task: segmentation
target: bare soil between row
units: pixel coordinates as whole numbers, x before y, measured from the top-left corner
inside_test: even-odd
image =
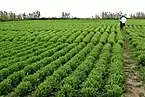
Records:
[[[128,40],[126,39],[125,38],[124,49],[124,54],[123,52],[124,60],[124,68],[125,72],[124,70],[125,76],[125,95],[123,96],[128,97],[145,97],[145,91],[143,83],[141,80],[141,76],[139,75],[139,71],[137,69],[137,65],[135,61],[132,56],[132,53],[130,49]]]

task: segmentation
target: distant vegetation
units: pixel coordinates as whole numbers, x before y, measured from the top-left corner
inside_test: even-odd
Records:
[[[62,12],[62,13],[61,17],[40,17],[41,15],[40,11],[35,11],[31,13],[25,14],[27,13],[17,14],[13,12],[1,11],[0,12],[0,21],[7,21],[22,20],[58,20],[62,19],[60,20],[64,19],[62,20],[69,19],[117,19],[121,16],[122,12],[121,11],[119,12],[114,13],[108,12],[102,12],[101,15],[95,14],[95,16],[93,16],[90,18],[80,18],[72,16],[71,17],[71,13],[69,12]],[[137,12],[134,14],[130,14],[128,18],[139,19],[145,19],[145,13],[143,12]]]

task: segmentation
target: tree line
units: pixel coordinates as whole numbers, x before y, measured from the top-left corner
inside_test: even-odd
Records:
[[[20,20],[27,19],[31,19],[36,18],[34,19],[39,19],[41,14],[40,15],[40,11],[35,11],[31,13],[27,14],[26,13],[18,14],[18,15],[15,13],[11,11],[11,12],[4,11],[0,11],[0,21],[9,21]]]
[[[131,13],[130,18],[141,19],[145,19],[145,13],[143,12],[138,12],[133,14],[132,15]]]
[[[97,15],[96,13],[95,18],[100,19],[98,18],[107,19],[116,19],[120,18],[120,16],[124,13],[120,12],[122,11],[114,13],[108,12],[104,12],[104,11],[100,14],[102,15]]]
[[[22,20],[28,20],[26,19],[31,20],[39,20],[37,19],[42,20],[48,20],[63,19],[91,19],[91,18],[82,18],[72,17],[70,12],[63,12],[61,13],[61,17],[57,18],[59,17],[40,17],[41,15],[40,11],[35,11],[31,13],[25,14],[27,13],[17,14],[13,12],[1,11],[0,12],[0,21],[7,21]],[[120,12],[113,13],[109,12],[104,12],[104,11],[100,14],[102,15],[96,14],[94,15],[96,16],[92,16],[92,19],[117,19],[122,15],[122,14],[121,10]],[[129,18],[141,19],[145,19],[145,13],[143,12],[137,12],[133,14],[132,15],[131,13]]]

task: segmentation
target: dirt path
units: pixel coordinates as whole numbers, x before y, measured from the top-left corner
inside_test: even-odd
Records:
[[[127,38],[125,39],[124,50],[124,55],[125,71],[125,88],[126,90],[125,97],[145,97],[145,90],[143,86],[142,82],[140,78],[139,72],[136,70],[137,68],[136,62],[133,60],[131,52],[129,48],[129,44]]]

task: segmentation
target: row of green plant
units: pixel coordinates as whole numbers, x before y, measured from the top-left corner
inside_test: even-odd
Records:
[[[50,55],[45,55],[44,58],[37,62],[32,64],[29,64],[25,66],[22,65],[16,66],[14,66],[18,68],[17,69],[13,67],[12,69],[14,70],[10,70],[9,71],[7,74],[7,75],[4,76],[4,73],[3,76],[0,78],[3,79],[5,80],[3,80],[0,84],[0,93],[1,95],[6,94],[9,92],[21,82],[24,77],[28,75],[33,74],[40,69],[46,66],[50,63],[56,60],[60,57],[65,55],[68,51],[71,51],[69,50],[73,48],[78,44],[73,44],[66,46],[68,45],[63,44],[58,47],[60,47],[62,47],[67,46],[59,51],[60,48],[58,49],[59,48],[57,47],[52,50],[49,50],[52,52],[47,53]],[[10,73],[10,71],[13,72],[15,73],[9,75],[8,73]],[[9,76],[7,78],[6,77],[8,74]],[[5,79],[3,78],[6,78],[7,79]],[[20,67],[21,66],[21,69]],[[17,71],[19,72],[16,72]]]
[[[107,45],[106,43],[102,50],[101,55],[100,53],[99,59],[94,65],[94,67],[89,74],[86,80],[82,83],[81,88],[82,95],[85,97],[95,97],[97,96],[97,92],[99,92],[102,87],[103,89],[104,83],[105,85],[104,77],[106,77],[105,72],[106,74],[107,65],[109,65],[109,58],[110,60],[109,56],[110,58],[111,45],[108,43]]]
[[[101,43],[97,45],[92,49],[92,50],[84,61],[76,68],[74,72],[73,72],[67,77],[63,79],[60,83],[60,88],[56,94],[57,97],[65,97],[63,96],[71,97],[75,95],[80,95],[77,92],[77,90],[81,89],[81,85],[83,81],[87,78],[90,72],[94,67],[95,64],[99,57],[100,53],[101,50],[103,45]],[[104,47],[106,47],[105,45]],[[59,89],[59,86],[58,87]]]
[[[40,84],[32,94],[33,96],[40,97],[40,96],[42,97],[46,96],[45,97],[47,96],[54,95],[54,91],[56,90],[59,85],[60,81],[61,81],[68,76],[83,62],[84,62],[85,59],[87,59],[87,56],[91,51],[94,46],[94,45],[90,43],[91,44],[87,44],[87,46],[78,53],[76,53],[78,54],[69,61],[54,72],[53,75],[47,77],[45,81]]]
[[[132,30],[128,30],[127,33],[129,36],[128,35],[129,39],[129,40],[133,48],[134,55],[136,58],[139,64],[142,64],[144,67],[145,63],[145,47],[144,40],[145,42],[145,37],[144,33],[140,30],[137,30],[131,29]]]
[[[39,54],[41,55],[34,57],[36,56],[32,56],[33,60],[32,58],[29,62],[29,59],[26,64],[25,60],[23,63],[23,61],[17,64],[15,64],[11,65],[6,68],[1,69],[0,72],[0,81],[3,81],[6,77],[7,79],[7,75],[8,76],[14,72],[18,71],[22,69],[27,73],[31,72],[29,69],[31,68],[32,70],[31,66],[36,65],[37,66],[42,65],[42,67],[45,62],[49,62],[51,60],[47,60],[50,56],[51,58],[52,56],[51,61],[54,60],[55,56],[54,59],[52,55],[56,54],[60,50],[66,46],[68,45],[66,44],[62,44],[58,46],[47,51],[42,54]]]
[[[50,50],[60,45],[59,43],[55,43],[57,44],[47,45],[48,46],[47,48],[45,44],[44,47],[40,49],[29,54],[25,54],[21,57],[14,57],[12,60],[11,57],[9,59],[8,57],[6,61],[6,59],[2,62],[0,66],[0,70],[4,68],[8,67],[14,64],[21,64],[19,63],[23,64],[21,63],[30,64],[31,63],[39,60],[39,58],[41,58],[43,54],[45,54],[47,50]],[[50,43],[45,43],[48,44]]]
[[[28,95],[30,93],[34,90],[37,89],[35,88],[47,78],[45,77],[52,75],[57,69],[65,64],[66,64],[70,61],[75,57],[77,56],[77,53],[81,52],[81,51],[85,45],[84,43],[82,44],[81,44],[75,47],[69,51],[65,51],[67,52],[69,52],[64,55],[65,56],[60,57],[56,60],[47,65],[39,70],[35,73],[27,76],[25,77],[24,78],[21,83],[16,87],[18,88],[15,88],[14,92],[11,93],[11,95],[13,95],[18,96],[16,95],[23,96]],[[24,85],[29,84],[26,86]],[[24,89],[27,88],[27,90]],[[31,86],[30,88],[28,87]]]
[[[109,97],[121,97],[123,94],[124,90],[123,85],[124,87],[124,65],[123,61],[124,63],[123,59],[124,61],[123,54],[123,48],[120,44],[116,43],[116,45],[115,43],[112,49],[111,57],[109,66],[107,67],[109,67],[108,74],[109,74],[106,85],[105,86],[105,90],[108,96]]]

